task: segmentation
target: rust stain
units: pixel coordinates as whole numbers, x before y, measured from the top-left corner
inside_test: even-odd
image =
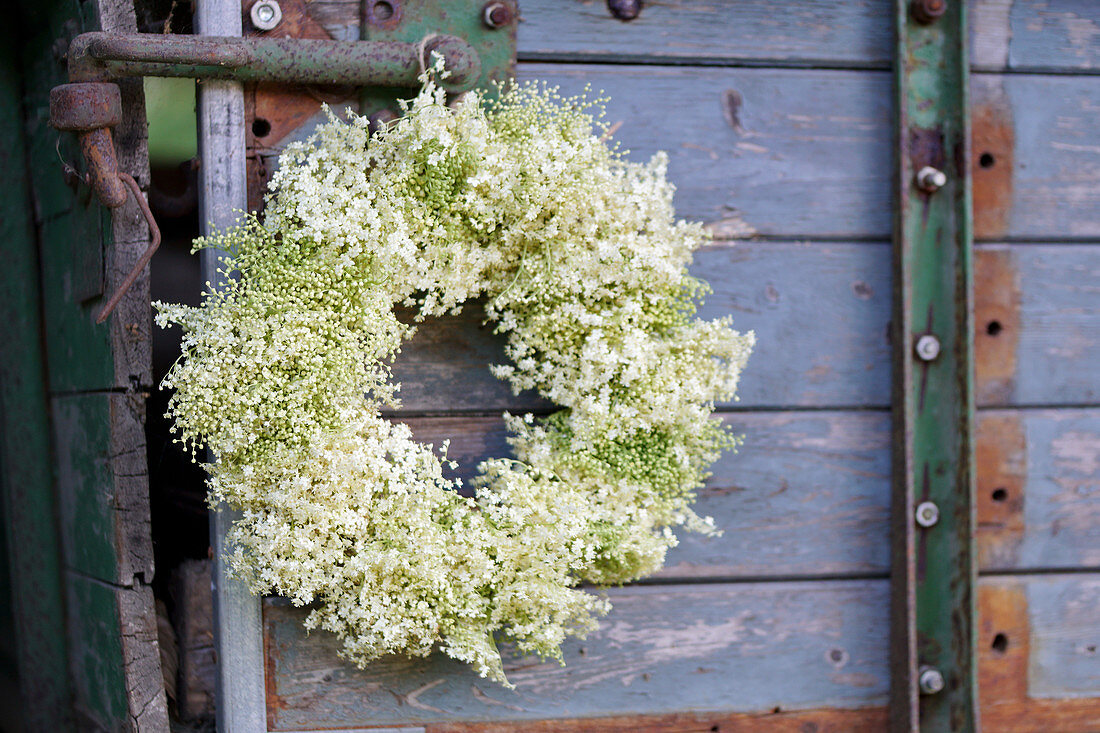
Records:
[[[277,667],[279,656],[278,650],[273,629],[268,628],[267,614],[264,612],[263,635],[264,660],[265,694],[267,722],[268,730],[276,730],[278,725],[278,711],[288,708],[288,703],[278,694]]]
[[[980,699],[983,709],[1007,702],[1017,702],[1027,699],[1027,687],[1030,640],[1026,586],[1024,581],[1004,578],[982,580],[979,584],[978,593],[979,628],[978,633],[978,662]]]
[[[1007,403],[1015,390],[1017,366],[1017,351],[1020,329],[1020,285],[1014,253],[1009,247],[979,247],[975,254],[974,285],[975,360],[976,398],[979,405],[999,405]]]
[[[977,524],[977,540],[979,567],[984,570],[1014,567],[1025,530],[1024,510],[1027,467],[1027,447],[1025,431],[1019,412],[980,413],[976,422]]]
[[[563,720],[524,721],[519,725],[515,722],[459,722],[431,723],[425,726],[426,733],[513,733],[521,729],[526,733],[620,733],[627,730],[636,733],[880,733],[888,728],[886,707],[856,709],[827,708],[787,712],[776,708],[769,712],[741,713],[682,713],[659,715],[642,715]]]
[[[1001,733],[1042,733],[1100,731],[1100,698],[1048,699],[1028,697],[1028,670],[1030,651],[1030,632],[1025,580],[1002,578],[985,578],[979,583],[978,596],[979,620],[979,688],[981,717],[984,729]]]
[[[743,97],[736,89],[726,89],[722,94],[722,104],[723,114],[727,122],[732,129],[739,134],[743,134],[745,130],[742,125],[740,117],[740,113],[743,103]]]
[[[977,84],[974,88],[974,103],[972,107],[972,138],[970,167],[972,172],[973,192],[974,234],[977,239],[994,239],[1004,236],[1008,228],[1013,198],[1014,141],[1014,124],[1011,107],[1002,89],[997,85]]]
[[[246,92],[246,142],[249,160],[249,194],[248,205],[250,211],[258,210],[262,205],[269,172],[258,155],[257,150],[269,149],[291,134],[320,111],[323,102],[337,104],[348,99],[354,90],[329,90],[323,93],[317,88],[308,86],[265,83],[250,85]],[[246,35],[276,38],[332,39],[324,27],[310,16],[306,0],[280,0],[283,19],[274,30],[266,32],[258,31],[250,25],[249,10],[256,0],[242,0],[242,13]]]

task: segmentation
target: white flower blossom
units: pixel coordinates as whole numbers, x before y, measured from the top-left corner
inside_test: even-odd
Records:
[[[271,185],[265,221],[248,218],[236,228],[196,244],[227,249],[225,287],[208,292],[201,307],[158,304],[158,324],[182,327],[184,356],[164,379],[179,440],[211,450],[210,497],[243,510],[229,537],[234,567],[256,593],[278,593],[312,609],[306,624],[339,634],[347,657],[361,665],[388,653],[424,655],[437,648],[506,685],[496,638],[511,640],[520,651],[560,659],[563,639],[592,629],[609,604],[578,584],[617,585],[657,571],[676,540],[672,527],[714,533],[714,522],[689,508],[709,466],[734,440],[711,416],[716,401],[732,399],[754,335],[734,332],[728,319],[698,321],[694,307],[707,288],[686,273],[693,251],[706,240],[702,226],[675,220],[663,153],[646,164],[630,163],[601,139],[608,128],[589,112],[595,104],[535,85],[510,88],[493,102],[472,93],[454,110],[429,73],[402,118],[371,136],[364,118],[333,119],[306,142],[289,145]],[[562,408],[548,417],[505,415],[514,456],[483,461],[470,499],[444,473],[447,457],[413,440],[408,427],[382,419],[380,409],[398,405],[389,366],[416,327],[397,320],[394,307],[413,304],[420,318],[453,312],[481,297],[512,362],[492,369],[517,390],[535,389]]]

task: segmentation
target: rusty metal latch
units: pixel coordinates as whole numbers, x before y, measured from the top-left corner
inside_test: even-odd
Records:
[[[112,80],[122,77],[157,76],[296,83],[414,88],[433,51],[443,57],[449,76],[440,82],[450,91],[463,91],[475,83],[481,73],[481,60],[475,48],[461,37],[431,33],[419,43],[388,41],[344,41],[280,38],[248,38],[92,32],[77,36],[70,45],[68,55],[70,83],[53,88],[50,98],[51,125],[58,130],[77,132],[88,168],[88,180],[100,201],[111,209],[122,205],[131,191],[150,224],[151,244],[99,314],[96,322],[103,322],[149,261],[161,238],[158,228],[133,178],[119,170],[110,129],[122,121],[121,90]]]

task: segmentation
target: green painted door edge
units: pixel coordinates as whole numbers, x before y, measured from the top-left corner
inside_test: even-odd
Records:
[[[7,189],[0,201],[0,249],[4,264],[1,281],[5,296],[0,301],[0,412],[0,518],[7,538],[18,672],[21,691],[23,726],[26,731],[72,730],[71,698],[57,503],[53,482],[45,364],[43,351],[37,243],[27,165],[23,90],[25,72],[18,56],[24,36],[18,22],[5,24],[0,40],[0,136],[6,142],[0,148],[0,174]]]
[[[897,180],[894,251],[894,473],[892,516],[891,730],[896,731],[951,731],[958,733],[978,730],[975,591],[973,422],[972,261],[971,189],[968,170],[969,122],[966,5],[958,0],[896,0]],[[919,7],[931,11],[920,19]]]

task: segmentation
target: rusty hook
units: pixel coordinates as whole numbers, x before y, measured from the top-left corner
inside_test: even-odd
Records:
[[[97,324],[103,323],[137,279],[148,264],[161,243],[161,233],[147,202],[142,194],[136,181],[129,173],[119,172],[118,177],[129,189],[147,221],[150,232],[150,243],[130,272],[119,286],[100,312],[96,319]]]

